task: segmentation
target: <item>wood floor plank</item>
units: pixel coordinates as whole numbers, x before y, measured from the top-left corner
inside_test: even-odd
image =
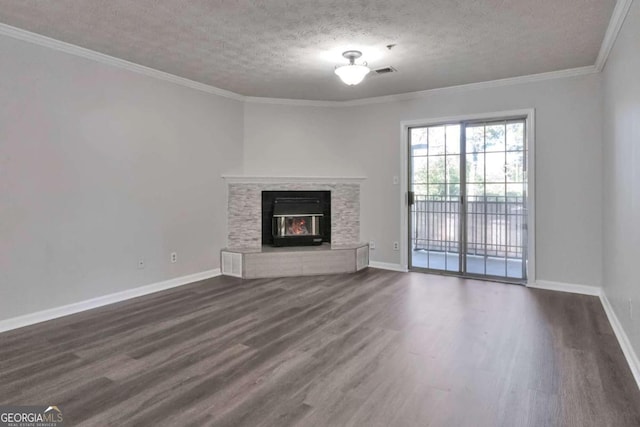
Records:
[[[99,426],[199,425],[216,426],[532,426],[640,426],[640,393],[598,298],[452,277],[383,271],[370,268],[354,274],[247,280],[219,277],[0,334],[0,404],[59,404],[70,425]]]

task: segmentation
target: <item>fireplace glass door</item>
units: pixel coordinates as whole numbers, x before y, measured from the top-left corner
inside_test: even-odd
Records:
[[[291,236],[314,235],[320,235],[320,222],[322,215],[307,215],[291,216],[284,215],[280,216],[274,216],[274,225],[273,229],[277,236]]]

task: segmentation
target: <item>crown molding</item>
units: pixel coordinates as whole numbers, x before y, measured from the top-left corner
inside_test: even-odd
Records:
[[[228,184],[252,184],[295,183],[312,183],[316,184],[321,183],[325,184],[332,183],[345,183],[358,184],[364,181],[367,177],[358,176],[350,177],[338,176],[334,177],[328,176],[266,176],[244,175],[222,175],[222,177]]]
[[[601,72],[631,6],[633,0],[617,0],[616,4],[595,64],[576,68],[494,80],[398,94],[343,101],[292,99],[245,96],[234,92],[222,89],[104,54],[88,49],[4,24],[0,23],[0,34],[88,59],[173,83],[208,93],[248,103],[293,106],[326,107],[348,107],[411,100],[442,94],[484,89],[586,75]]]
[[[322,107],[330,107],[343,106],[347,101],[312,100],[302,99],[271,98],[267,97],[251,97],[247,96],[243,100],[248,103],[259,104],[265,104],[289,106],[299,106]]]
[[[240,101],[243,101],[245,97],[239,94],[195,81],[151,68],[68,43],[51,38],[4,24],[0,22],[0,35],[4,35],[19,40],[31,43],[102,63],[176,84],[197,90],[216,95]]]
[[[506,86],[530,83],[555,79],[566,78],[586,75],[596,73],[595,65],[542,73],[487,81],[446,87],[406,93],[339,102],[341,106],[356,106],[409,100],[437,95],[461,92]]]
[[[548,80],[573,77],[591,74],[598,72],[594,65],[529,75],[494,80],[425,90],[405,93],[343,101],[330,101],[257,97],[245,97],[245,102],[251,103],[262,104],[321,107],[347,107],[403,101],[428,97],[436,95],[499,87],[529,83]]]
[[[626,17],[633,2],[633,0],[617,0],[615,7],[604,37],[601,47],[594,66],[598,73],[604,69],[609,55],[614,45]]]

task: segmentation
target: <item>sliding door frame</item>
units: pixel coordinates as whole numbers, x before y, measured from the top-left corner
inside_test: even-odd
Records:
[[[521,110],[501,111],[451,117],[432,118],[406,121],[401,121],[401,136],[400,140],[401,162],[400,168],[402,177],[400,181],[401,221],[400,225],[401,233],[400,239],[401,261],[401,267],[404,271],[408,271],[409,257],[408,249],[409,245],[409,207],[408,203],[409,139],[410,128],[456,123],[499,120],[514,117],[523,117],[525,121],[525,133],[527,149],[527,248],[527,285],[534,284],[536,275],[535,260],[535,109],[523,109]],[[464,131],[461,127],[461,139]]]

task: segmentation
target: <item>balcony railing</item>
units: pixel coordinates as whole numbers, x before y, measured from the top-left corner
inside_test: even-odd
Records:
[[[467,196],[467,254],[475,255],[522,259],[526,241],[526,210],[525,199],[521,196]],[[423,250],[459,253],[459,233],[461,205],[459,196],[435,196],[415,195],[412,210],[413,250]]]

